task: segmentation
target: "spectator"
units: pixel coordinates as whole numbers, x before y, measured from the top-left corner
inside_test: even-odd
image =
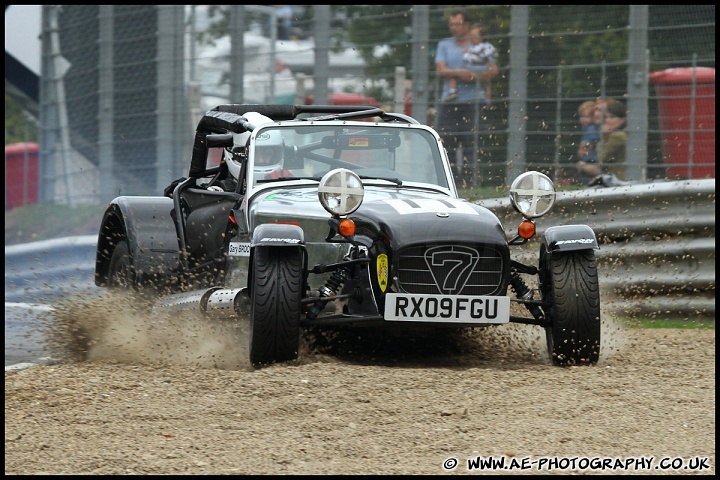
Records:
[[[275,63],[275,73],[276,77],[281,78],[292,78],[293,75],[291,70],[288,65],[281,61],[280,59],[276,58]]]
[[[601,112],[603,119],[601,130],[601,140],[599,144],[599,155],[598,159],[603,173],[610,173],[615,175],[621,180],[626,180],[626,156],[627,134],[625,130],[626,122],[626,107],[622,102],[618,101],[604,103],[604,115],[601,107]]]
[[[478,23],[470,26],[468,33],[469,46],[465,51],[463,55],[463,59],[467,67],[476,66],[485,66],[491,63],[497,64],[498,55],[498,51],[491,43],[484,41],[484,36],[486,32],[485,27]],[[446,101],[457,99],[457,78],[449,78],[449,94],[446,98]],[[491,93],[490,80],[486,79],[483,83],[484,85],[485,103],[490,105]]]
[[[289,40],[292,26],[292,19],[293,11],[291,5],[275,5],[276,10],[275,11],[277,26],[277,40]]]
[[[450,158],[455,180],[459,187],[468,187],[473,185],[473,173],[470,167],[469,157],[476,161],[479,155],[479,149],[473,142],[474,132],[484,130],[485,124],[479,103],[485,101],[484,91],[476,81],[497,77],[498,72],[497,63],[491,63],[481,66],[465,66],[462,56],[470,43],[468,37],[470,25],[466,12],[462,10],[453,10],[449,15],[449,27],[452,37],[443,39],[438,43],[435,61],[437,74],[443,78],[442,104],[439,111],[437,129],[442,138]],[[455,98],[451,97],[450,79],[457,81]],[[463,148],[463,159],[458,159],[458,148],[461,144]]]
[[[582,174],[582,179],[592,179],[602,173],[609,173],[608,167],[603,166],[603,150],[605,143],[603,139],[604,136],[602,132],[610,106],[618,103],[616,99],[599,97],[596,101],[593,113],[593,122],[597,125],[600,132],[600,138],[596,145],[596,162],[586,162],[582,164],[578,163],[578,174]],[[624,105],[621,104],[620,110],[624,111]],[[624,155],[624,149],[622,154]]]
[[[599,109],[596,109],[597,102],[589,100],[580,105],[577,112],[580,120],[582,136],[581,136],[578,148],[577,174],[575,178],[576,182],[586,185],[599,173],[599,168],[597,162],[597,145],[600,140],[600,120]]]

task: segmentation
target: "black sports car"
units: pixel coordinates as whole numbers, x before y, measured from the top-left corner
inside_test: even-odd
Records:
[[[526,265],[511,258],[510,248],[524,244],[536,234],[534,219],[550,211],[555,201],[554,183],[542,173],[529,171],[515,179],[510,190],[511,203],[521,215],[517,237],[509,239],[494,212],[458,197],[446,151],[437,132],[410,117],[369,106],[220,105],[206,113],[197,126],[188,177],[175,180],[161,196],[117,196],[107,208],[98,233],[95,282],[99,286],[151,292],[158,308],[196,309],[210,316],[250,319],[249,348],[251,363],[255,366],[297,358],[303,327],[424,326],[435,328],[472,328],[516,322],[543,326],[554,365],[596,364],[600,347],[600,300],[595,254],[598,244],[593,229],[584,225],[551,226],[542,235],[537,266]],[[210,166],[208,151],[222,148],[222,161]],[[526,306],[527,316],[511,315],[511,301]]]

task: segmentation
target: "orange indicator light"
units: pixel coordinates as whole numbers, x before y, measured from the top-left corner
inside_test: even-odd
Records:
[[[528,220],[522,221],[518,227],[518,235],[525,239],[529,239],[534,236],[536,232],[535,225],[532,221]]]
[[[346,218],[340,221],[339,226],[339,232],[342,236],[346,237],[351,236],[355,234],[355,229],[356,227],[354,221]]]

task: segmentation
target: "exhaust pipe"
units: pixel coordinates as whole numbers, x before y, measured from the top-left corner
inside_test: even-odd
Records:
[[[227,319],[247,314],[249,310],[249,301],[246,288],[227,289],[220,287],[213,287],[208,289],[174,294],[163,296],[153,307],[153,311],[172,314],[176,313],[195,312],[212,318]]]

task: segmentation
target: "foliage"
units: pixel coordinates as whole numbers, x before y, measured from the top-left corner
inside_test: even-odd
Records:
[[[695,28],[688,29],[680,41],[675,35],[675,30],[666,28],[660,29],[654,29],[649,32],[650,56],[651,61],[660,63],[672,61],[676,62],[680,60],[695,61],[694,54],[698,55],[699,65],[715,67],[715,4],[693,5],[678,4],[676,5],[664,5],[662,9],[650,9],[650,24],[660,26],[691,25]],[[712,25],[706,21],[713,18]]]
[[[6,94],[5,97],[5,145],[23,142],[38,142],[38,127],[36,121],[23,111],[22,107],[13,98]]]
[[[629,15],[629,5],[605,5],[601,8],[583,8],[576,5],[548,5],[530,7],[528,64],[533,74],[541,74],[543,81],[533,85],[533,98],[555,97],[557,86],[557,70],[553,68],[545,71],[543,67],[563,65],[570,59],[585,59],[579,67],[563,71],[563,91],[569,95],[593,91],[598,96],[603,88],[608,92],[624,92],[626,88],[626,67],[629,32],[627,26]],[[332,29],[332,48],[339,48],[348,42],[356,48],[366,63],[369,78],[384,78],[392,89],[394,82],[394,68],[403,64],[410,72],[413,39],[412,22],[413,7],[405,5],[337,5],[331,7]],[[506,5],[476,6],[433,5],[429,7],[429,44],[427,50],[428,70],[435,71],[434,58],[437,41],[448,36],[447,15],[452,9],[461,7],[466,11],[471,22],[480,22],[488,28],[487,39],[493,43],[500,53],[499,65],[502,73],[495,81],[494,90],[500,96],[508,91],[507,76],[502,74],[509,62],[511,7]],[[651,58],[688,58],[687,52],[698,52],[702,58],[714,58],[714,41],[709,48],[705,29],[699,28],[698,38],[686,42],[670,41],[666,36],[669,29],[665,28],[659,33],[649,32]],[[666,26],[692,24],[708,17],[710,9],[714,18],[714,5],[695,6],[677,5],[663,9],[663,17],[652,19],[651,23]],[[206,39],[218,38],[230,32],[227,6],[209,6],[209,12],[216,12],[215,22],[205,34]],[[311,32],[314,19],[314,8],[308,5],[294,22]],[[246,7],[246,22],[259,21],[258,13]],[[606,65],[601,76],[594,71],[601,64]]]

